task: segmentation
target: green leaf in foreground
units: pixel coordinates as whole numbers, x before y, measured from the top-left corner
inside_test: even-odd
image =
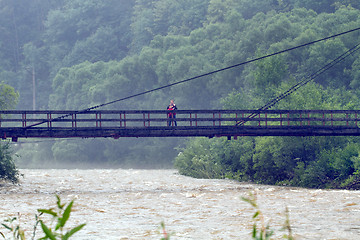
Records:
[[[60,221],[60,227],[64,227],[66,223],[70,216],[71,211],[72,209],[73,201],[71,201],[65,210],[63,214],[63,216]]]
[[[44,239],[48,238],[52,240],[56,240],[56,237],[55,236],[49,228],[41,221],[40,221],[43,232],[44,232],[46,237],[44,238],[42,239]]]
[[[66,240],[72,236],[74,234],[83,228],[86,224],[82,224],[72,229],[66,233],[62,239],[62,240]]]
[[[48,214],[54,216],[52,217],[57,217],[57,213],[50,209],[38,209],[38,212]]]

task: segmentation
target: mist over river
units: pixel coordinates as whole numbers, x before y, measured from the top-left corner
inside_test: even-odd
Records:
[[[70,227],[86,222],[86,227],[74,235],[72,239],[161,239],[160,222],[164,222],[168,232],[173,234],[170,239],[251,239],[252,217],[255,211],[250,204],[243,201],[241,197],[247,197],[249,192],[256,192],[258,205],[275,233],[275,239],[280,239],[286,232],[281,230],[285,220],[285,207],[289,209],[290,221],[295,239],[360,239],[360,191],[336,190],[320,190],[271,186],[241,183],[229,180],[196,179],[179,175],[176,170],[129,170],[119,169],[71,170],[23,169],[19,171],[24,175],[19,185],[2,185],[0,189],[0,221],[21,213],[21,226],[26,230],[27,240],[31,237],[37,209],[54,207],[56,203],[55,193],[59,195],[64,203],[75,200],[74,206],[69,221]],[[39,232],[36,238],[44,236]],[[0,231],[6,233],[4,229]]]

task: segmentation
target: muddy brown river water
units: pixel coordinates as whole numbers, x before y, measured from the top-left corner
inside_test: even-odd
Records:
[[[55,194],[59,195],[64,203],[75,200],[69,223],[71,227],[86,222],[86,227],[74,235],[72,239],[161,239],[160,223],[164,222],[167,230],[171,234],[171,239],[251,239],[252,217],[255,211],[250,204],[243,201],[240,197],[247,197],[249,192],[256,193],[258,204],[266,221],[275,232],[274,239],[280,239],[286,232],[281,229],[285,221],[285,208],[289,208],[290,222],[295,239],[360,239],[360,191],[334,190],[320,190],[271,186],[241,183],[229,180],[196,179],[179,175],[175,170],[129,170],[119,169],[109,170],[105,169],[87,170],[29,170],[25,169],[20,171],[24,175],[19,185],[2,185],[0,189],[0,221],[20,214],[21,225],[30,240],[37,209],[54,207],[56,203]],[[39,238],[43,235],[38,232],[35,239]],[[6,233],[4,229],[0,231]]]

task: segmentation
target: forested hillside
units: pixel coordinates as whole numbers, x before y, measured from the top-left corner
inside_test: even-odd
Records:
[[[141,0],[2,0],[0,4],[0,80],[16,88],[20,95],[17,109],[83,109],[235,64],[260,56],[359,27],[360,2],[356,0],[324,0],[320,1],[296,0],[271,1],[253,0],[159,0],[155,1]],[[202,78],[164,90],[107,106],[107,109],[164,109],[173,97],[179,109],[245,108],[257,108],[297,81],[318,70],[322,66],[358,43],[360,32],[354,32],[346,35],[237,68]],[[71,163],[85,163],[127,166],[155,167],[172,166],[172,162],[178,152],[174,148],[182,145],[183,139],[127,139],[105,140],[63,140],[21,144],[16,150],[22,156],[19,163],[23,166],[29,166]],[[358,88],[360,84],[360,58],[355,55],[323,74],[302,94],[276,107],[299,109],[304,108],[328,108],[359,109]],[[232,144],[241,144],[237,150],[241,156],[245,139]],[[267,141],[265,137],[250,141]],[[229,168],[230,172],[239,170]],[[230,157],[235,162],[240,162]]]

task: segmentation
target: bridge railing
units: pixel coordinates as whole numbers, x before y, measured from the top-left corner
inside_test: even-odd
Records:
[[[178,127],[210,127],[233,126],[243,127],[248,126],[268,127],[275,126],[279,127],[294,126],[342,126],[357,127],[359,121],[360,111],[356,110],[267,110],[263,111],[245,110],[179,110],[172,112],[164,110],[113,110],[91,111],[60,111],[56,110],[36,111],[29,111],[15,110],[13,111],[0,111],[0,128],[10,127],[35,128],[83,128],[87,127],[98,128],[119,128],[142,127],[164,127],[175,126],[175,120]],[[169,113],[176,114],[176,118],[169,118]]]

